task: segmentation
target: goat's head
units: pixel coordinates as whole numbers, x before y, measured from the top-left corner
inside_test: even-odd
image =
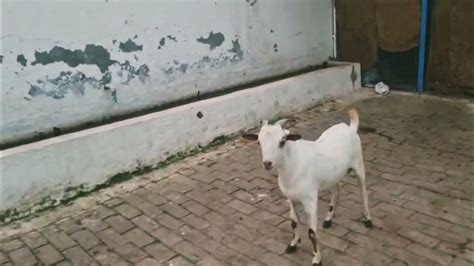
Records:
[[[297,140],[301,138],[301,136],[296,134],[290,134],[289,130],[285,129],[285,127],[288,127],[290,123],[295,122],[286,119],[282,119],[272,125],[267,122],[269,121],[264,121],[262,126],[258,135],[256,134],[246,133],[242,135],[243,138],[248,140],[257,141],[261,148],[263,165],[266,170],[270,170],[274,167],[278,167],[281,163],[284,155],[283,150],[287,141],[293,141]]]

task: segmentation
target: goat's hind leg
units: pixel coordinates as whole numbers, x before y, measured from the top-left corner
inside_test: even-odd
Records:
[[[339,201],[340,189],[339,181],[334,187],[331,192],[331,200],[328,212],[323,223],[323,228],[327,228],[331,227],[332,223],[332,219],[335,217],[335,213],[338,201]]]
[[[296,252],[297,249],[297,245],[301,240],[297,226],[298,226],[299,218],[295,208],[294,203],[290,200],[288,198],[288,200],[290,207],[291,226],[293,231],[293,238],[289,244],[288,245],[285,251],[288,255],[289,254]]]
[[[359,182],[361,193],[364,210],[364,225],[368,228],[372,228],[372,224],[371,217],[368,205],[368,197],[365,182],[366,175],[365,174],[365,169],[363,161],[362,154],[359,159],[356,163],[354,168],[353,168],[359,180]]]

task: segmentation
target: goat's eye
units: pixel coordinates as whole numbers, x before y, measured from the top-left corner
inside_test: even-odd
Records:
[[[284,144],[285,144],[285,140],[281,140],[279,143],[279,147],[282,148],[283,148]]]

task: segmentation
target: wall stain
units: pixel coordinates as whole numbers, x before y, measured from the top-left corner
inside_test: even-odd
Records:
[[[215,69],[225,67],[232,63],[236,63],[242,60],[243,56],[243,52],[240,46],[238,38],[232,41],[232,48],[226,51],[229,53],[221,52],[218,57],[213,57],[205,56],[195,62],[191,64],[186,64],[182,63],[180,64],[178,60],[173,60],[174,66],[169,66],[165,68],[161,68],[161,71],[167,76],[169,80],[173,80],[179,75],[184,74],[191,69],[196,70],[203,72],[207,70]],[[166,64],[170,65],[170,61]]]
[[[4,63],[3,62],[3,60],[4,56],[2,55],[0,55],[0,64]]]
[[[27,64],[27,60],[23,54],[21,54],[17,56],[17,62],[24,66],[28,65]]]
[[[250,3],[250,6],[253,7],[257,2],[257,0],[251,0],[253,1],[249,0],[246,0],[247,3]]]
[[[234,53],[234,55],[232,59],[233,62],[242,60],[243,56],[243,52],[240,46],[239,41],[240,40],[236,39],[232,41],[232,49],[229,49],[228,52]]]
[[[132,52],[141,51],[143,50],[143,45],[139,45],[134,42],[133,40],[129,39],[125,42],[120,42],[119,47],[119,49],[123,52],[128,53]]]
[[[165,45],[166,41],[166,40],[164,37],[160,39],[158,49],[160,49]]]
[[[278,45],[275,43],[274,42],[273,48],[274,52],[278,52]]]
[[[214,50],[216,47],[220,46],[224,42],[225,38],[223,34],[219,32],[215,33],[212,30],[209,34],[209,35],[207,38],[201,37],[197,39],[196,40],[201,43],[208,44],[210,49],[210,50]]]
[[[70,71],[65,72],[61,72],[57,77],[52,79],[48,78],[44,81],[39,80],[36,85],[30,83],[30,88],[27,94],[32,97],[43,95],[56,99],[60,99],[64,98],[67,93],[72,92],[75,96],[80,96],[84,95],[86,87],[101,87],[101,80],[97,80],[96,78],[87,77],[81,72],[77,72],[73,73]],[[25,98],[26,100],[30,100],[29,98]]]
[[[189,65],[187,64],[180,64],[179,69],[183,74],[187,72],[186,71]]]
[[[112,100],[115,104],[117,101],[117,92],[116,88],[111,88],[106,84],[110,84],[113,78],[117,78],[120,80],[119,84],[128,84],[133,79],[137,78],[144,84],[149,81],[150,75],[149,76],[150,70],[146,64],[143,64],[137,68],[131,65],[129,61],[125,61],[124,63],[119,63],[113,64],[117,69],[107,70],[100,79],[93,77],[88,77],[81,72],[77,71],[73,73],[72,71],[62,72],[56,77],[51,79],[47,77],[43,80],[37,80],[36,84],[27,83],[31,86],[30,87],[28,94],[24,99],[30,101],[32,98],[40,96],[46,96],[55,99],[63,99],[67,94],[71,93],[76,96],[83,96],[87,88],[92,89],[102,89],[106,91],[110,91]]]
[[[102,46],[91,44],[87,44],[84,51],[78,50],[72,50],[57,46],[53,47],[49,52],[41,52],[35,51],[35,61],[30,64],[34,65],[39,64],[43,65],[47,65],[53,63],[59,62],[63,62],[71,67],[75,67],[81,64],[96,65],[100,70],[103,74],[107,71],[108,67],[116,62],[115,60],[111,60],[109,51]]]
[[[169,35],[167,35],[167,37],[168,39],[173,41],[176,42],[177,42],[177,38],[173,36]]]

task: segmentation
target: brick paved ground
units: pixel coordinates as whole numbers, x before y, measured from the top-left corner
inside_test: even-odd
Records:
[[[229,265],[309,265],[311,260],[309,239],[304,238],[297,253],[289,256],[283,253],[292,235],[289,222],[288,206],[278,189],[276,176],[261,169],[259,149],[256,145],[237,140],[219,147],[207,153],[192,157],[170,166],[78,200],[73,204],[50,211],[31,221],[23,221],[2,228],[0,262],[4,265],[54,264],[59,265]],[[361,130],[366,164],[370,206],[375,226],[372,230],[366,229],[360,222],[362,208],[356,179],[351,177],[344,178],[339,206],[332,228],[318,231],[325,265],[472,265],[474,250],[472,145],[473,133],[471,110],[465,103],[405,95],[392,95],[385,98],[372,98],[357,102],[361,118]],[[341,104],[333,102],[298,115],[297,130],[307,138],[314,139],[325,129],[340,120],[347,121],[346,115],[340,108]],[[324,192],[320,201],[320,222],[327,209],[329,194]]]

